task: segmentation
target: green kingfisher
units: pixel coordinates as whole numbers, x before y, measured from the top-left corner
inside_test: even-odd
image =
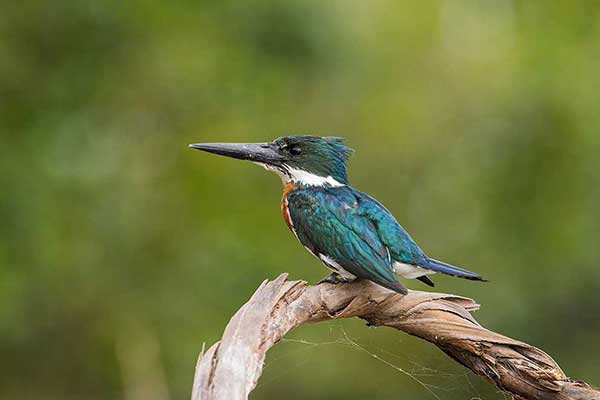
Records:
[[[237,159],[251,161],[280,176],[284,187],[281,206],[283,217],[288,227],[305,248],[331,270],[331,274],[319,282],[339,283],[360,279],[366,279],[401,294],[406,294],[407,290],[399,281],[398,277],[417,279],[430,286],[435,286],[428,276],[437,272],[466,279],[484,281],[481,275],[428,257],[388,210],[377,200],[349,185],[346,169],[346,163],[353,150],[346,146],[343,138],[299,135],[281,137],[269,143],[206,143],[190,144],[192,148]]]

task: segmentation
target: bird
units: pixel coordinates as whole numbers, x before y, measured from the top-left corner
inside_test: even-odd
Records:
[[[409,292],[398,278],[417,279],[433,288],[434,284],[429,275],[436,273],[477,281],[486,281],[483,277],[474,272],[428,257],[389,211],[375,198],[350,186],[347,174],[347,162],[354,150],[346,146],[344,138],[332,136],[288,135],[263,143],[201,143],[189,144],[191,148],[235,159],[251,161],[280,176],[283,184],[281,207],[283,218],[290,230],[306,249],[327,267],[332,272],[317,283],[337,284],[362,279],[404,295]]]

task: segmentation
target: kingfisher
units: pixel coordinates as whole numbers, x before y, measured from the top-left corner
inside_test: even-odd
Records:
[[[327,136],[294,135],[281,137],[267,143],[203,143],[189,144],[191,148],[236,159],[251,161],[280,176],[284,187],[281,208],[284,220],[291,231],[306,249],[333,272],[320,281],[335,284],[362,278],[401,294],[408,294],[407,289],[400,282],[398,277],[417,279],[430,286],[435,286],[428,275],[439,273],[471,280],[485,281],[480,275],[462,268],[428,257],[388,210],[374,198],[350,186],[347,175],[346,164],[353,150],[346,146],[344,138]]]

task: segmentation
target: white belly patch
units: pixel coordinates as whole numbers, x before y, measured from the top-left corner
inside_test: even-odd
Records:
[[[398,262],[394,262],[393,266],[394,272],[395,272],[405,278],[410,279],[414,279],[426,275],[434,274],[435,272],[421,267],[409,264]]]
[[[345,279],[348,280],[352,280],[356,279],[356,276],[350,273],[341,267],[338,262],[327,256],[319,253],[319,257],[323,263],[324,263],[329,267],[336,272]]]

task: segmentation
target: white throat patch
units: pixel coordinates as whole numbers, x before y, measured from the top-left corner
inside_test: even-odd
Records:
[[[320,186],[329,185],[333,187],[345,186],[331,176],[324,177],[316,175],[300,169],[289,168],[288,171],[290,176],[289,180],[293,181],[293,182],[311,186]]]
[[[334,187],[346,186],[330,176],[324,177],[299,169],[287,167],[285,172],[266,164],[256,162],[256,164],[260,165],[267,170],[275,172],[281,178],[283,183],[285,184],[291,181],[292,182],[309,186],[323,186],[328,185]]]

